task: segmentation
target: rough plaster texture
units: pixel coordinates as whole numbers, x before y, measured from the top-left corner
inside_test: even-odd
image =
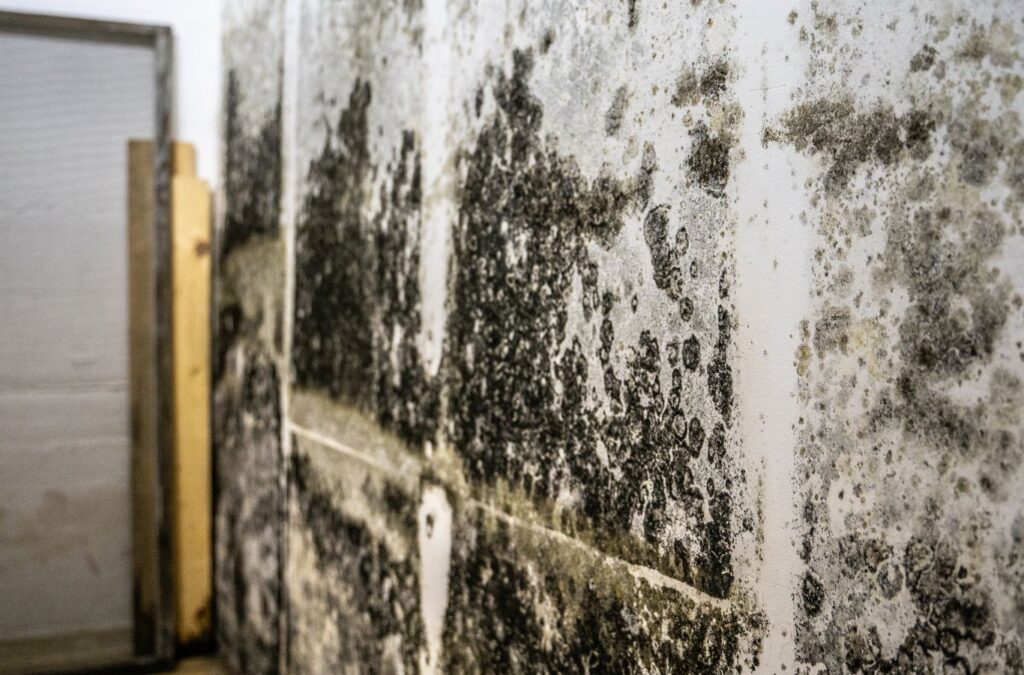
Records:
[[[252,671],[637,672],[1020,672],[1024,608],[1021,592],[1021,326],[1022,39],[1024,12],[1012,3],[793,4],[602,2],[348,2],[264,0],[229,6],[226,21],[225,209],[220,232],[218,371],[218,614],[222,640],[236,665]]]

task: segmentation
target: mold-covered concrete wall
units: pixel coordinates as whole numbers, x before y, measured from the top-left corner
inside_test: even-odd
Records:
[[[225,17],[226,146],[218,280],[217,470],[218,621],[223,646],[236,667],[248,671],[631,672],[1018,672],[1023,669],[1022,522],[1022,263],[1024,10],[1012,3],[792,3],[523,2],[263,0],[230,4]]]

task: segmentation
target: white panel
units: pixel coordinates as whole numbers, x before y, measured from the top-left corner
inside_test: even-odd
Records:
[[[131,625],[130,455],[128,382],[126,211],[126,140],[152,136],[154,120],[154,56],[151,48],[0,33],[0,270],[0,485],[0,639],[94,630]]]

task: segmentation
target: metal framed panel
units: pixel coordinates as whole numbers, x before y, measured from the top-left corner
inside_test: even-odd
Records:
[[[133,364],[141,362],[149,387],[131,392],[132,481],[133,614],[134,656],[132,662],[109,665],[118,668],[145,668],[174,658],[175,643],[174,634],[174,593],[171,547],[171,494],[173,438],[172,288],[171,271],[171,144],[173,45],[172,30],[167,26],[127,23],[47,15],[0,11],[0,32],[148,46],[154,51],[155,115],[151,148],[147,154],[152,168],[150,184],[151,195],[150,228],[148,235],[144,294],[151,309],[150,328],[132,339],[129,348]],[[144,410],[156,422],[147,432],[139,428],[139,412]]]

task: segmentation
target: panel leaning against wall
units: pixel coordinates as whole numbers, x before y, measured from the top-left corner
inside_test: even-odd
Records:
[[[1024,137],[1022,131],[1024,9],[1011,3],[890,3],[877,12],[853,3],[737,6],[716,1],[379,2],[261,0],[230,4],[226,17],[225,206],[220,229],[217,365],[217,608],[220,639],[234,665],[247,672],[912,672],[1021,672],[1024,668],[1022,407]]]

